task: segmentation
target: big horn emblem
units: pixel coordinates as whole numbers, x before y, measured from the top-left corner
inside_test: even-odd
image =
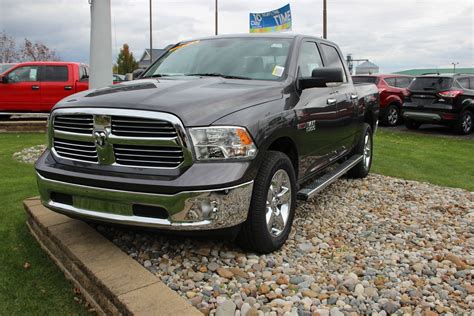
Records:
[[[95,144],[102,147],[106,144],[107,140],[108,137],[106,132],[104,131],[95,131],[93,135],[94,136]]]

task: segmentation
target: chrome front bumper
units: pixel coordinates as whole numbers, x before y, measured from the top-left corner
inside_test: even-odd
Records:
[[[73,217],[129,225],[174,230],[210,230],[235,226],[245,221],[249,210],[253,186],[253,181],[248,182],[237,186],[210,190],[181,192],[173,195],[168,195],[125,191],[94,187],[68,183],[45,178],[37,173],[37,178],[42,204],[52,210]],[[152,216],[135,216],[134,207],[138,205],[142,208],[150,207],[166,210],[167,218],[159,218]],[[59,195],[68,199],[54,199]]]

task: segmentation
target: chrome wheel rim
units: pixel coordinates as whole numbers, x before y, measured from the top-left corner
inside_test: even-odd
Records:
[[[369,168],[371,159],[371,152],[372,150],[370,134],[369,136],[368,132],[365,136],[364,141],[364,149],[363,156],[364,166],[367,170]]]
[[[398,113],[397,109],[392,107],[392,108],[389,109],[388,117],[388,121],[391,125],[395,125],[397,123],[398,119]]]
[[[464,132],[466,133],[470,131],[472,127],[472,117],[469,115],[465,115],[464,119],[462,123],[462,127]]]
[[[284,231],[289,219],[290,212],[292,188],[291,187],[290,178],[287,172],[280,168],[273,176],[267,193],[266,208],[266,222],[269,233],[274,237],[278,237]]]

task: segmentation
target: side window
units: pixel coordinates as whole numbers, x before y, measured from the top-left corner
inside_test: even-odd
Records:
[[[33,82],[38,81],[38,67],[36,66],[23,66],[25,67],[20,67],[15,69],[8,74],[7,77],[9,81],[14,82]]]
[[[311,77],[313,69],[324,67],[323,66],[322,60],[315,42],[304,42],[301,47],[299,55],[298,63],[299,69],[299,77]]]
[[[43,66],[42,81],[47,82],[67,82],[68,80],[68,67],[66,66]]]
[[[393,87],[397,87],[396,84],[396,78],[385,78],[384,80],[389,86]]]
[[[474,90],[474,77],[470,77],[470,89],[473,90]]]
[[[338,52],[336,48],[325,44],[321,44],[322,50],[326,58],[327,62],[326,67],[334,67],[341,68],[343,72],[344,82],[347,82],[347,79],[346,74],[344,69],[344,65]]]
[[[457,80],[461,87],[465,89],[470,89],[469,78],[462,78]]]

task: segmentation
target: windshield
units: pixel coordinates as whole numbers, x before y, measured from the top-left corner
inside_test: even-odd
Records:
[[[240,79],[278,80],[283,76],[292,39],[270,38],[222,38],[188,42],[182,43],[171,49],[166,53],[146,72],[142,78],[153,77],[194,76],[219,76]]]
[[[361,76],[353,76],[352,78],[354,83],[372,83],[376,84],[378,80],[378,78],[377,77]]]
[[[418,77],[413,80],[408,89],[412,91],[440,91],[450,89],[452,85],[453,79],[449,77]]]
[[[0,64],[0,74],[5,72],[9,69],[16,65],[17,64]]]

